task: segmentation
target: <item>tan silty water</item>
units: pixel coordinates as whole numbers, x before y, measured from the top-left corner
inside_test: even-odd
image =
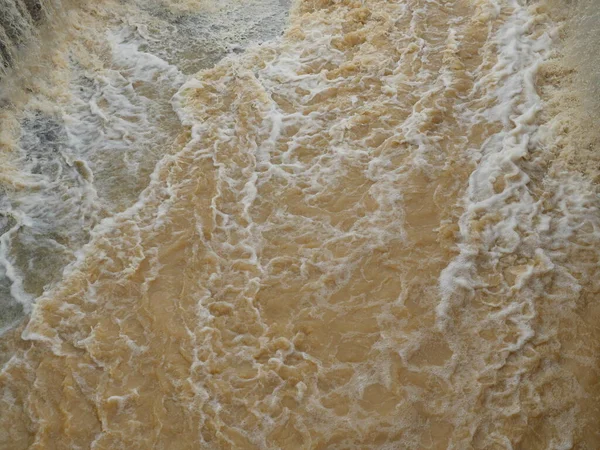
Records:
[[[600,449],[598,398],[599,235],[598,198],[589,176],[560,164],[559,131],[554,125],[552,77],[559,71],[550,62],[559,40],[558,24],[544,5],[510,0],[400,1],[304,0],[294,3],[285,34],[222,60],[174,85],[173,111],[139,126],[158,163],[151,176],[148,168],[130,195],[122,197],[114,180],[98,190],[100,198],[119,198],[113,210],[100,208],[89,239],[60,279],[37,300],[26,323],[2,337],[6,363],[0,373],[0,447],[8,449],[523,449]],[[206,3],[171,5],[182,14],[208,7]],[[150,79],[131,84],[130,98],[153,83]],[[151,127],[165,130],[153,145]],[[90,14],[93,24],[108,19]]]

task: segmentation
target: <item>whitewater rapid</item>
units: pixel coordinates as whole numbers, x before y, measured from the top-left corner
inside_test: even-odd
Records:
[[[581,449],[598,447],[598,313],[599,201],[594,175],[586,159],[595,141],[582,130],[588,108],[578,95],[585,67],[564,56],[577,36],[573,20],[559,2],[380,0],[303,0],[289,3],[267,0],[219,2],[163,1],[64,5],[60,16],[66,31],[49,29],[54,52],[38,50],[52,76],[42,76],[34,59],[8,70],[4,84],[13,88],[2,131],[6,182],[0,255],[4,272],[0,442],[5,448],[186,449]],[[28,71],[29,78],[12,79],[9,71]]]

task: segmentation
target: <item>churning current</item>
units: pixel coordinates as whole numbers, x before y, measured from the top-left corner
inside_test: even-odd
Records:
[[[595,0],[4,0],[0,1],[0,447],[7,450],[36,449],[495,450],[597,450],[600,446],[600,196],[599,74],[600,14]]]

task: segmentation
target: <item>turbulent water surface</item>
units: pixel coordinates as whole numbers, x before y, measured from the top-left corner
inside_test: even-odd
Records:
[[[600,43],[598,1],[452,0],[76,0],[1,0],[0,5],[0,150],[0,447],[8,449],[487,449],[600,449],[600,291],[599,138],[595,118],[600,111],[598,57],[585,56]]]

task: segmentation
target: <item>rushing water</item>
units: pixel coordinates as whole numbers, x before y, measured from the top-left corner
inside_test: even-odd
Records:
[[[0,4],[5,73],[2,86],[0,238],[0,316],[2,321],[0,389],[0,447],[10,449],[595,449],[600,448],[599,285],[600,227],[598,188],[596,59],[585,57],[600,27],[594,1],[574,3],[510,0],[301,0],[155,1],[45,2],[6,0]]]

